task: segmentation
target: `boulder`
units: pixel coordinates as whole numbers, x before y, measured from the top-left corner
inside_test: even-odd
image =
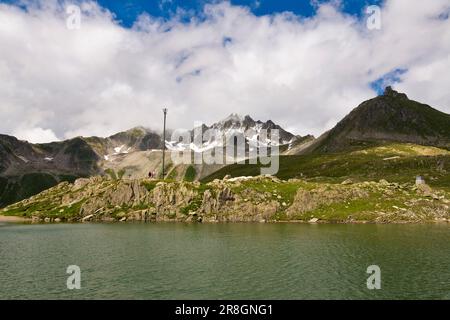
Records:
[[[340,184],[344,185],[348,185],[353,184],[353,180],[351,179],[347,179],[345,180]]]
[[[91,215],[86,215],[88,216],[83,217],[81,221],[84,222],[91,221],[94,216],[93,214],[89,214]]]

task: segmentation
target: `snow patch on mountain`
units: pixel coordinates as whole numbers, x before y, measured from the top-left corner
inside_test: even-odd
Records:
[[[265,147],[286,145],[291,143],[296,140],[296,136],[286,131],[271,121],[263,122],[259,120],[255,121],[248,115],[244,117],[235,113],[233,113],[224,119],[210,126],[203,125],[195,128],[190,133],[193,142],[165,141],[166,148],[172,151],[185,151],[190,150],[196,152],[204,152],[217,147],[222,147],[226,145],[233,145],[236,138],[241,141],[245,141],[249,148]],[[279,130],[280,138],[277,142],[270,139],[270,131],[274,129]],[[210,130],[212,136],[207,140],[203,139],[206,130]],[[199,134],[203,136],[198,137]]]

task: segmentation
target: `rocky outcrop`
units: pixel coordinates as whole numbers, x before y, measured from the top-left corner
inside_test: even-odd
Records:
[[[274,177],[261,176],[253,177],[228,178],[204,184],[197,182],[170,182],[151,180],[115,180],[98,177],[77,179],[73,184],[65,182],[28,199],[5,208],[0,214],[9,215],[28,216],[35,222],[81,222],[102,221],[106,222],[145,221],[222,222],[255,222],[298,221],[317,223],[330,221],[337,222],[409,222],[442,221],[450,220],[449,194],[442,190],[435,190],[425,184],[420,185],[392,183],[385,180],[357,183],[350,180],[337,184],[306,182],[295,178],[285,182]]]
[[[326,186],[311,190],[299,189],[296,194],[292,205],[286,211],[289,216],[300,214],[312,211],[323,206],[327,206],[336,203],[352,201],[358,199],[364,199],[368,197],[370,192],[357,186],[348,188],[343,188],[338,185],[335,186]],[[345,181],[343,185],[347,185],[349,181]]]

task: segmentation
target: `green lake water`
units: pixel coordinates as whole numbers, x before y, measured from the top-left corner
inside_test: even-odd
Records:
[[[450,299],[450,225],[314,225],[292,224],[191,224],[174,223],[143,224],[8,224],[0,224],[0,299],[196,299]],[[68,265],[78,265],[81,270],[81,290],[68,290],[66,286]],[[367,290],[366,281],[369,276],[366,272],[369,265],[378,265],[381,270],[381,290]]]

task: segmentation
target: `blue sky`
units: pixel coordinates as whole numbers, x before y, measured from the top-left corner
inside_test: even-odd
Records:
[[[152,16],[168,19],[176,13],[178,9],[182,9],[194,15],[199,15],[206,4],[217,3],[226,1],[234,5],[248,7],[254,15],[259,16],[267,15],[284,12],[290,12],[302,17],[309,17],[314,15],[318,4],[329,2],[335,2],[339,0],[96,0],[102,7],[106,8],[115,15],[117,21],[124,27],[131,27],[139,15],[146,13]],[[371,5],[381,5],[385,0],[340,0],[340,6],[342,11],[351,15],[362,16],[366,6]],[[21,6],[22,3],[36,2],[32,0],[0,0],[0,3],[14,4]],[[81,0],[73,0],[74,4]]]
[[[103,7],[107,8],[116,15],[117,20],[124,26],[128,27],[131,26],[137,17],[144,12],[156,17],[170,18],[179,8],[197,14],[201,11],[205,4],[221,2],[216,0],[114,0],[99,0],[98,3]],[[233,0],[229,1],[234,5],[246,6],[250,8],[253,13],[258,16],[289,11],[300,16],[308,17],[315,14],[315,6],[312,1],[308,0]],[[382,0],[343,0],[341,6],[343,11],[350,14],[360,16],[367,5],[381,4]],[[316,0],[315,3],[328,2],[325,0]]]

